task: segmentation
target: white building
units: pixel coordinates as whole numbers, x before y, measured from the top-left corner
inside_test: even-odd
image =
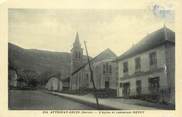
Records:
[[[95,84],[97,89],[116,89],[117,80],[116,76],[117,78],[117,72],[116,74],[117,70],[116,63],[112,61],[115,60],[115,57],[112,58],[108,59],[105,59],[101,61],[99,61],[93,64],[93,72]]]
[[[60,78],[53,77],[51,78],[50,78],[45,87],[47,89],[53,91],[62,91],[63,87],[62,81],[60,80],[58,79]]]
[[[117,61],[118,65],[118,85],[117,96],[120,97],[139,97],[143,96],[149,97],[156,96],[160,97],[159,100],[160,100],[174,104],[175,102],[175,32],[174,32],[169,29],[165,27],[164,27],[148,35],[138,43],[119,57]]]

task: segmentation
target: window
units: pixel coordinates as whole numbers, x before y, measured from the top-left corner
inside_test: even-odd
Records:
[[[106,63],[106,73],[108,73],[109,69],[108,63]]]
[[[123,72],[126,73],[128,72],[128,62],[124,62],[123,65]]]
[[[104,64],[103,65],[103,74],[108,73],[112,73],[112,66],[107,63],[106,63]]]
[[[135,69],[136,71],[140,71],[141,67],[141,61],[140,57],[139,57],[135,59]]]
[[[103,74],[105,74],[106,70],[105,72],[106,67],[104,63],[103,66]]]
[[[149,54],[150,60],[150,65],[153,66],[157,64],[157,61],[156,52],[153,52]]]

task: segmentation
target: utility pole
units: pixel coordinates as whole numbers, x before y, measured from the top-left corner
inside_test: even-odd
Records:
[[[98,111],[99,109],[99,103],[97,95],[97,90],[95,86],[95,83],[93,77],[93,70],[92,70],[90,61],[87,48],[85,40],[84,43],[86,51],[88,62],[91,76],[91,80],[94,88],[94,95],[96,99],[97,107]]]

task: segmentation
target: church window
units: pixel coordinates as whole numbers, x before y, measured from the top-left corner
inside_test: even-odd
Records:
[[[108,73],[109,69],[108,63],[106,63],[106,73]]]
[[[106,65],[104,63],[103,66],[103,74],[105,74]]]

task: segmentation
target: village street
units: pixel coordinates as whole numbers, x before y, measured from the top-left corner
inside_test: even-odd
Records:
[[[71,100],[60,97],[54,95],[48,94],[38,90],[10,90],[9,93],[9,109],[18,110],[38,110],[36,109],[43,110],[69,110],[67,109],[76,110],[92,110],[95,108],[79,103],[75,102]]]
[[[9,109],[16,110],[97,110],[94,97],[89,94],[84,96],[74,95],[56,92],[41,90],[10,90],[9,93]],[[111,110],[115,109],[128,110],[137,109],[141,110],[170,109],[174,107],[167,105],[165,105],[157,104],[144,101],[135,99],[130,99],[112,98],[108,98],[106,99],[99,99],[100,105],[100,109],[103,110]]]

